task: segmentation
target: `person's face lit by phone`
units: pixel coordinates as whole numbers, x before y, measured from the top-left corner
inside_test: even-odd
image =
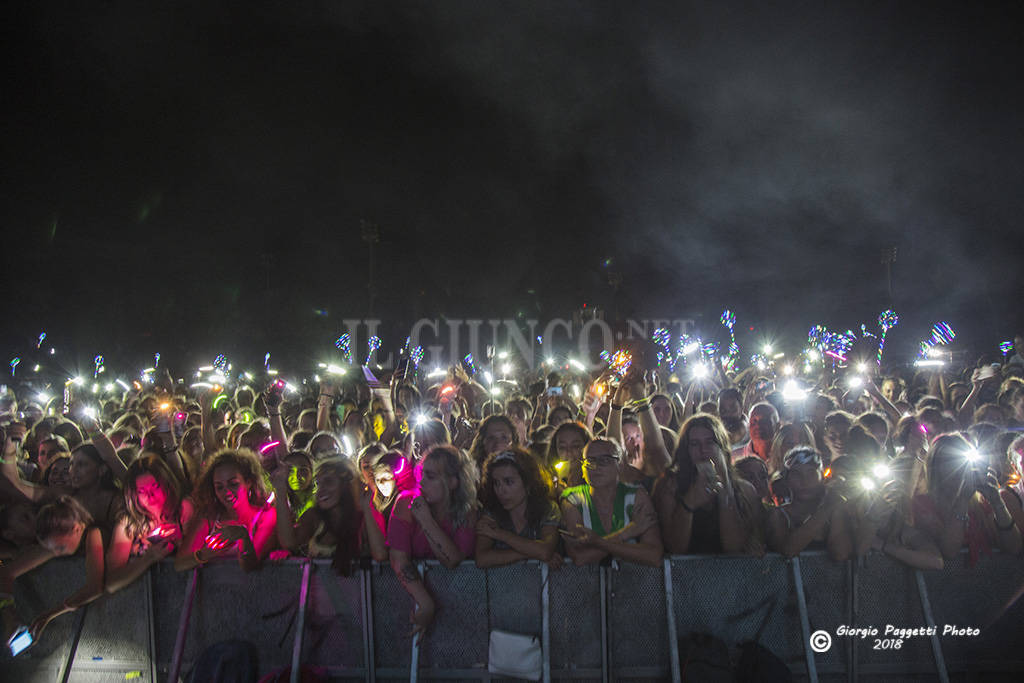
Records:
[[[248,484],[238,469],[233,465],[226,464],[217,467],[213,474],[213,485],[216,498],[226,511],[235,511],[248,503]]]
[[[158,481],[152,474],[144,473],[135,478],[135,487],[138,505],[151,517],[158,520],[162,517],[168,496]]]
[[[576,429],[570,429],[566,428],[558,432],[555,441],[559,461],[573,462],[582,459],[583,450],[586,443],[582,434]]]
[[[643,432],[638,424],[634,422],[626,422],[622,424],[621,433],[626,452],[634,456],[642,452],[644,444]]]

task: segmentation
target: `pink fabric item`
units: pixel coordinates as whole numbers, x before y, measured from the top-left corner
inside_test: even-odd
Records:
[[[436,559],[430,544],[418,523],[414,519],[410,521],[401,519],[396,512],[400,509],[408,509],[415,492],[401,493],[394,506],[387,531],[387,546],[406,552],[413,559]],[[472,557],[475,546],[475,529],[468,525],[453,531],[450,519],[440,523],[441,530],[447,534],[466,557]]]

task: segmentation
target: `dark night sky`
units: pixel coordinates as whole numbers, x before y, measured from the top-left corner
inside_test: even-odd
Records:
[[[907,2],[796,3],[388,2],[223,3],[215,2],[41,2],[8,7],[4,23],[3,179],[0,206],[5,235],[3,348],[23,354],[41,330],[81,355],[144,356],[159,348],[200,353],[330,345],[343,319],[367,314],[368,247],[360,240],[360,219],[379,224],[376,315],[408,322],[421,315],[566,317],[584,301],[625,315],[711,318],[729,306],[746,326],[797,334],[816,322],[857,328],[889,305],[880,251],[896,245],[893,306],[904,316],[903,346],[938,318],[990,345],[1020,327],[1022,170],[1021,24],[1008,9],[958,2],[915,9]],[[617,298],[608,284],[609,271],[623,275]]]

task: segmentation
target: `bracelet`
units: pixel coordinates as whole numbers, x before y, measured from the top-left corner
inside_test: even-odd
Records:
[[[609,408],[613,411],[619,411],[623,410],[623,406],[624,405],[611,403]]]
[[[1000,526],[997,521],[995,525],[997,530],[1002,532],[1005,531],[1009,531],[1014,528],[1015,522],[1011,515],[1009,522],[1006,526]]]
[[[204,560],[199,557],[199,553],[201,549],[197,550],[193,553],[194,558],[199,565],[202,565],[208,562],[208,560]]]

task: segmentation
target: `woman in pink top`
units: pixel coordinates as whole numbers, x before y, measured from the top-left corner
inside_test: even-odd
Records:
[[[462,561],[471,557],[475,543],[476,505],[476,472],[472,462],[458,448],[445,444],[436,446],[429,450],[420,465],[419,490],[402,493],[395,504],[388,528],[388,541],[391,565],[399,579],[416,604],[411,620],[414,635],[421,637],[432,622],[436,607],[414,564],[415,559],[437,559],[447,568],[454,568]]]

